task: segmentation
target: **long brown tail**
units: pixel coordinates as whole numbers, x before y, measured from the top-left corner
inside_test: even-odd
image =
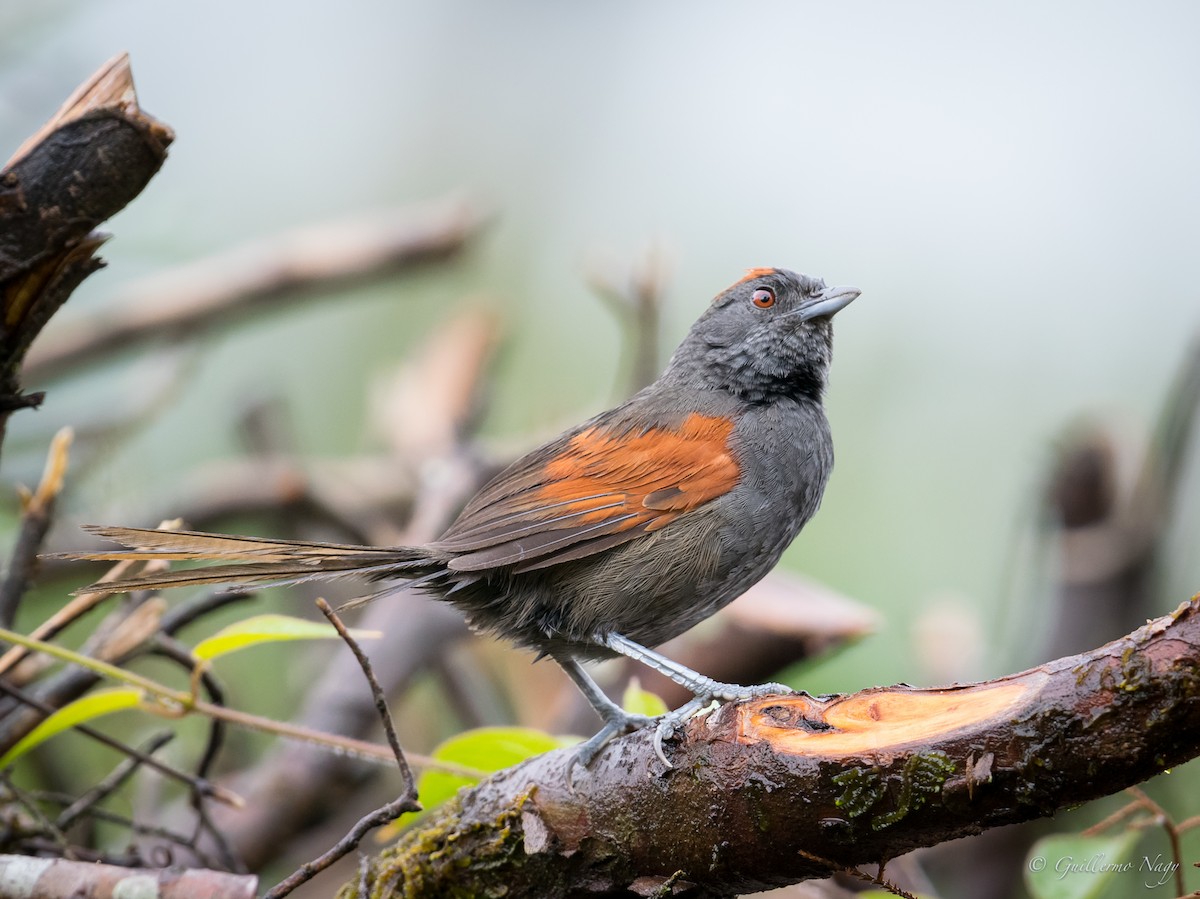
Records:
[[[234,586],[271,584],[276,585],[353,576],[372,581],[388,578],[416,579],[437,574],[444,566],[417,547],[379,547],[237,536],[196,532],[85,525],[84,529],[128,547],[108,551],[54,554],[56,558],[102,561],[142,560],[211,561],[225,564],[157,573],[90,585],[74,592],[126,592],[145,589],[162,589],[195,585],[229,584]]]

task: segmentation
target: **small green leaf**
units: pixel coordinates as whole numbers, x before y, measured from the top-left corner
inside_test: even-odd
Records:
[[[418,797],[424,812],[407,814],[378,832],[377,839],[382,842],[393,839],[400,830],[414,819],[454,796],[459,789],[479,782],[486,775],[506,768],[533,756],[578,742],[576,737],[557,737],[536,729],[517,727],[485,727],[466,731],[449,738],[437,746],[431,754],[433,759],[453,764],[479,772],[474,777],[430,769],[425,770],[418,779]]]
[[[63,707],[46,718],[0,758],[0,769],[4,768],[43,742],[65,730],[108,714],[138,706],[144,697],[143,691],[132,688],[111,688],[91,693]]]
[[[654,717],[666,714],[669,710],[665,702],[657,695],[642,688],[638,679],[635,677],[630,679],[622,698],[622,708],[631,713]]]
[[[1114,836],[1088,836],[1065,834],[1049,836],[1036,842],[1025,859],[1025,883],[1034,899],[1096,899],[1117,880],[1123,884],[1122,891],[1141,888],[1136,865],[1130,858],[1138,842],[1139,834],[1131,831]]]
[[[427,809],[439,804],[453,796],[461,787],[477,783],[487,774],[501,770],[533,756],[564,746],[561,739],[536,729],[516,727],[486,727],[466,731],[448,739],[435,748],[432,754],[433,759],[452,763],[481,772],[479,776],[472,778],[442,771],[428,770],[422,773],[418,783],[420,801]]]
[[[263,614],[234,623],[202,641],[193,650],[193,655],[198,659],[211,660],[238,650],[265,643],[292,640],[338,638],[337,631],[326,622],[319,622],[278,614]],[[382,632],[353,629],[349,632],[357,639],[382,637]]]

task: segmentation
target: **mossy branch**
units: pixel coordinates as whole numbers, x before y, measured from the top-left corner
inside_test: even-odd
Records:
[[[616,740],[587,771],[572,771],[570,750],[549,753],[490,778],[426,818],[371,864],[372,896],[486,895],[503,883],[506,897],[647,895],[670,882],[671,895],[733,896],[832,873],[819,859],[841,867],[872,863],[986,829],[1054,814],[1059,809],[1111,794],[1200,755],[1200,595],[1175,612],[1101,648],[984,683],[931,690],[900,686],[820,699],[797,693],[724,706],[705,718],[695,719],[669,748],[670,770],[657,760],[647,731]]]

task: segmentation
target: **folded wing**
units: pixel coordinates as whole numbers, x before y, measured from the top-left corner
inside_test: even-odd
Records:
[[[690,414],[676,428],[591,425],[560,444],[548,455],[532,453],[498,476],[471,501],[453,525],[430,549],[450,553],[450,569],[465,572],[510,566],[515,573],[534,570],[593,555],[659,529],[684,514],[728,492],[737,484],[741,471],[727,443],[734,423],[726,418]]]

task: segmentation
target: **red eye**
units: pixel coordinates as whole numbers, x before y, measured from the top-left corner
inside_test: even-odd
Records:
[[[776,298],[774,292],[767,288],[759,288],[753,293],[752,298],[754,305],[760,308],[770,308],[775,304]]]

